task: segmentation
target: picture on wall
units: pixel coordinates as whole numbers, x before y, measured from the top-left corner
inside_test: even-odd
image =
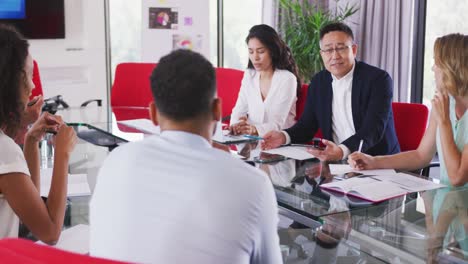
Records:
[[[200,52],[202,51],[202,35],[195,35],[191,36],[191,35],[178,34],[174,34],[173,37],[173,50],[180,49],[185,49]]]
[[[178,29],[178,8],[166,8],[154,7],[150,7],[149,10],[149,28],[152,29]]]

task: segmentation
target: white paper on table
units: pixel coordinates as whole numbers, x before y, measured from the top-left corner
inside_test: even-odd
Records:
[[[80,254],[89,254],[89,234],[90,230],[89,229],[89,225],[79,224],[63,231],[62,231],[58,242],[53,247],[63,250]],[[35,243],[46,245],[42,241],[38,241]]]
[[[68,174],[67,197],[77,196],[84,196],[91,195],[91,192],[86,174]],[[41,174],[40,185],[40,196],[48,197],[51,186],[52,178],[53,168],[47,168],[45,169],[41,169],[40,174]]]
[[[411,175],[404,173],[397,173],[392,175],[382,175],[372,177],[378,179],[382,181],[388,181],[394,183],[402,188],[412,192],[416,192],[435,189],[439,188],[446,187],[446,185],[435,183],[431,181]]]
[[[396,171],[392,169],[387,169],[367,170],[359,170],[353,169],[350,165],[346,164],[329,164],[330,172],[332,175],[336,175],[345,174],[351,172],[360,173],[366,175],[395,175]]]
[[[129,127],[134,128],[144,133],[150,134],[154,134],[158,135],[161,133],[160,128],[159,126],[154,125],[152,121],[148,119],[131,119],[133,120],[118,121],[118,123],[122,124]]]
[[[303,160],[315,158],[316,157],[305,150],[308,149],[300,146],[283,146],[285,147],[281,147],[269,150],[263,151],[263,152],[271,154],[277,154],[290,158],[297,160]]]
[[[237,153],[237,151],[231,150],[230,149],[230,154],[234,157],[240,159],[245,159],[245,157]]]

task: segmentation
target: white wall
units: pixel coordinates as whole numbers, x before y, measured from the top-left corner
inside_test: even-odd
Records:
[[[173,35],[175,34],[191,36],[193,43],[200,39],[196,36],[201,36],[201,41],[202,45],[200,50],[193,49],[202,54],[207,58],[210,59],[209,18],[209,1],[207,0],[147,0],[142,0],[142,26],[141,30],[142,38],[141,37],[142,45],[142,61],[157,62],[163,56],[171,52],[173,44]],[[178,29],[149,29],[149,7],[172,8],[178,8]],[[184,17],[192,17],[193,25],[184,25]]]
[[[102,99],[104,106],[107,104],[107,90],[105,36],[105,9],[104,0],[65,0],[65,39],[35,40],[31,40],[30,52],[39,65],[40,73],[43,86],[44,94],[46,98],[60,94],[63,95],[65,101],[72,106],[78,106],[83,102],[89,99]]]

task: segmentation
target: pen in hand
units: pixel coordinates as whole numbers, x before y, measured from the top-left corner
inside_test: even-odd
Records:
[[[258,136],[250,135],[247,134],[243,135],[243,136],[250,139],[260,140],[264,140],[262,137]]]
[[[364,142],[361,138],[358,150],[358,152],[362,152],[362,150],[363,142]]]
[[[45,133],[52,134],[52,135],[56,135],[57,133],[57,131],[51,130],[46,130]]]

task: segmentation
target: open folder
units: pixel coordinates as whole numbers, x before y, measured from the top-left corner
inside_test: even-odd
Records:
[[[320,185],[321,188],[328,190],[346,194],[350,196],[356,197],[367,201],[374,202],[378,202],[404,195],[408,192],[407,191],[389,182],[376,180],[374,178],[368,177],[363,178],[357,177],[349,179]]]
[[[320,187],[326,190],[338,192],[372,202],[378,202],[404,195],[408,193],[421,191],[445,187],[445,185],[433,183],[433,182],[410,175],[403,173],[396,173],[393,175],[364,175],[340,181],[336,181],[329,183],[320,185]]]

